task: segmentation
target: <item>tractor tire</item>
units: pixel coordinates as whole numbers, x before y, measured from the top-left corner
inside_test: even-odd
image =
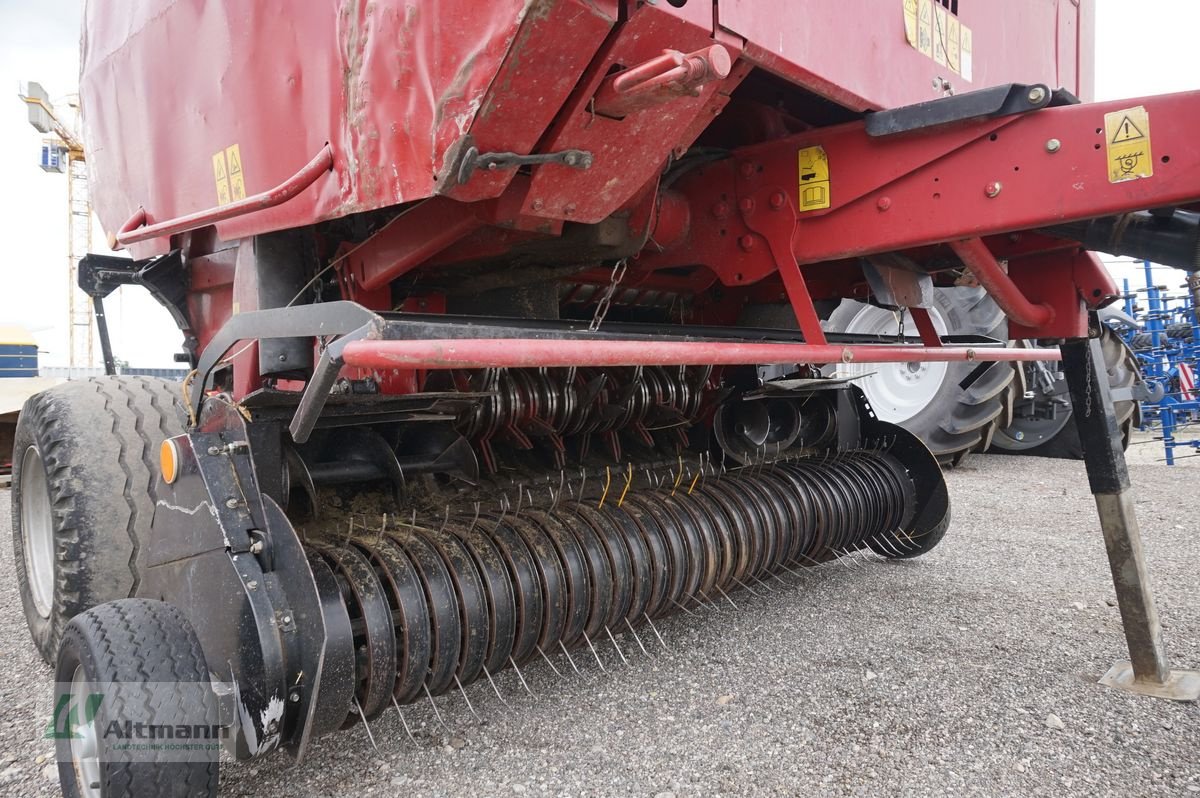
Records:
[[[838,376],[856,376],[875,412],[882,420],[901,425],[925,442],[943,467],[957,466],[969,453],[986,449],[997,429],[1010,420],[1014,401],[1015,370],[1007,363],[962,363],[849,364],[836,367]],[[957,287],[937,289],[930,314],[935,326],[942,335],[984,335],[1007,341],[1007,322],[1003,314],[982,288]],[[874,334],[885,340],[894,338],[898,331],[895,313],[852,300],[844,300],[823,324],[827,332]],[[910,318],[905,320],[905,330],[916,330]]]
[[[1131,336],[1129,340],[1129,344],[1131,349],[1136,352],[1143,351],[1148,351],[1153,349],[1153,337],[1151,333],[1143,332],[1138,332]]]
[[[1194,329],[1190,323],[1178,323],[1169,325],[1166,330],[1167,336],[1171,339],[1183,342],[1189,342],[1193,341]]]
[[[30,397],[22,408],[15,434],[12,483],[12,527],[15,566],[20,595],[31,635],[43,658],[52,663],[66,624],[78,614],[105,602],[134,595],[139,585],[142,562],[156,500],[160,442],[185,431],[185,411],[177,384],[146,377],[119,376],[68,382]]]
[[[1054,425],[1047,427],[1042,423],[1030,422],[1028,415],[1018,415],[1013,424],[1003,429],[997,434],[993,443],[993,452],[1075,460],[1083,459],[1083,452],[1077,429],[1068,406],[1062,411],[1067,417],[1064,423],[1061,417]],[[1143,380],[1136,356],[1115,331],[1105,327],[1102,334],[1101,341],[1109,383],[1112,389],[1130,388]],[[1141,424],[1141,411],[1139,403],[1133,400],[1123,400],[1113,403],[1125,448],[1129,445],[1132,429]],[[1055,395],[1066,396],[1065,378],[1056,380]]]
[[[177,729],[182,725],[212,731],[220,721],[204,655],[195,633],[182,612],[167,603],[140,599],[123,599],[96,606],[73,618],[65,629],[55,666],[57,689],[53,727],[60,782],[64,796],[172,796],[176,798],[204,798],[217,795],[219,768],[219,735],[193,734],[187,738],[159,738],[166,750],[122,750],[127,745],[153,746],[155,738],[135,735],[131,739],[112,733],[112,729],[130,728],[125,723]],[[197,745],[197,750],[184,750],[183,745]]]

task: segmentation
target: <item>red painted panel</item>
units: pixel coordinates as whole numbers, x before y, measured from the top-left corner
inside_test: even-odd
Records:
[[[1089,25],[1092,0],[958,0],[958,18],[972,30],[974,39],[972,80],[968,81],[911,46],[906,39],[903,0],[719,0],[719,25],[747,39],[747,58],[838,103],[859,110],[897,107],[940,97],[942,90],[933,88],[935,79],[949,79],[957,93],[1011,82],[1042,83],[1078,90],[1076,35],[1059,35],[1060,27],[1078,26],[1080,14]]]

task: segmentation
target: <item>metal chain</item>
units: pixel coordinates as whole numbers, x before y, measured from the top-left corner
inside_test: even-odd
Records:
[[[898,329],[896,341],[898,343],[904,343],[905,337],[905,320],[906,310],[902,308],[893,311],[897,324]]]
[[[1092,415],[1093,399],[1093,384],[1099,379],[1099,375],[1094,373],[1094,366],[1092,354],[1091,342],[1089,338],[1087,345],[1086,353],[1087,369],[1087,381],[1085,393],[1085,417],[1089,419]]]
[[[589,332],[596,332],[604,320],[610,308],[613,297],[627,270],[628,258],[622,258],[614,265],[608,286],[597,305],[593,318],[589,326]]]

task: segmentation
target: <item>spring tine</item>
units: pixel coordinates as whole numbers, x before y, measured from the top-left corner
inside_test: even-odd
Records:
[[[739,585],[745,589],[750,593],[755,596],[759,596],[759,594],[747,585],[736,578],[731,576],[732,579]]]
[[[621,508],[632,483],[634,474],[632,461],[630,461],[625,485],[617,502],[617,507]]]
[[[350,515],[348,521],[348,530],[347,535],[343,543],[341,548],[345,549],[348,548],[350,540],[353,534],[354,524],[354,520],[353,515]]]
[[[767,571],[768,575],[780,582],[780,584],[786,585],[787,583],[775,573],[772,571]]]
[[[603,492],[598,505],[598,509],[602,508],[607,497],[611,484],[611,468],[606,465],[606,478]]]
[[[655,634],[661,645],[663,646],[664,650],[670,650],[658,630],[656,626],[647,614],[643,612],[643,617]]]
[[[890,534],[895,542],[901,547],[904,552],[908,552],[914,547],[904,542],[897,533],[897,531],[892,531]]]
[[[582,676],[582,673],[577,666],[561,639],[558,642],[562,651],[567,658],[570,665],[577,674]]]
[[[522,685],[528,694],[536,699],[537,695],[533,694],[524,678],[522,673],[511,656],[510,655],[509,661],[516,672]]]
[[[426,683],[423,687],[425,693],[429,701],[440,724],[447,733],[450,733],[450,729],[446,724],[430,692]]]
[[[474,504],[474,515],[469,529],[468,534],[472,533],[477,523],[480,515],[481,507],[481,502],[477,501]]]
[[[751,575],[751,579],[768,593],[773,592],[776,590],[757,575]]]
[[[514,517],[519,517],[521,509],[523,505],[525,489],[524,485],[520,485],[518,488],[518,500],[516,509],[514,513]]]
[[[616,642],[615,638],[612,634],[610,629],[605,625],[605,630],[622,660],[627,666],[630,664]]]
[[[790,567],[785,563],[782,562],[778,564],[785,570],[789,573],[797,577],[808,577],[801,572],[795,570]]]
[[[416,745],[417,743],[395,697],[393,695],[392,702],[396,710],[402,725],[412,743]]]
[[[549,658],[541,647],[537,646],[536,648],[546,662],[559,678],[565,678]]]
[[[672,604],[687,614],[695,617],[695,613],[691,611],[674,599],[673,598],[669,598]]]
[[[471,714],[475,717],[477,721],[482,722],[482,720],[474,709],[472,704],[464,689],[462,684],[457,675],[453,677],[466,703]]]
[[[553,500],[551,505],[550,512],[554,512],[557,508],[559,502],[562,496],[565,483],[565,469],[560,469],[560,482],[557,494]]]
[[[583,636],[602,671],[607,671],[607,670],[599,656],[592,642],[585,632]]]
[[[354,697],[354,704],[374,750],[378,751],[378,745],[377,745],[373,734],[357,697]]]
[[[581,468],[581,483],[576,508],[577,511],[583,500],[584,493],[584,489],[586,485],[587,474],[585,469]]]
[[[627,618],[626,617],[625,622],[630,631],[633,635],[639,647],[647,657],[650,657],[649,653],[643,645],[641,640]]]
[[[497,697],[505,706],[508,706],[508,702],[504,698],[500,692],[492,676],[485,666],[483,670]]]
[[[446,504],[445,508],[443,524],[441,526],[438,531],[439,536],[443,533],[445,529],[448,524],[449,514],[449,504]]]
[[[897,556],[902,556],[902,553],[882,532],[877,538],[881,546]]]
[[[719,585],[717,585],[716,588],[735,610],[739,608],[737,605]]]

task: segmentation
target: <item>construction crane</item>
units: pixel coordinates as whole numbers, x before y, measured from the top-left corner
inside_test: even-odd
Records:
[[[40,167],[48,173],[65,173],[67,177],[68,219],[68,364],[71,368],[94,365],[93,323],[95,315],[91,299],[78,287],[77,272],[79,259],[89,252],[92,236],[92,212],[86,163],[82,139],[76,132],[77,124],[67,124],[56,110],[44,88],[36,82],[29,82],[18,96],[27,105],[30,124],[41,133],[50,136],[42,141]],[[79,115],[78,96],[73,94],[68,103],[77,123]]]

